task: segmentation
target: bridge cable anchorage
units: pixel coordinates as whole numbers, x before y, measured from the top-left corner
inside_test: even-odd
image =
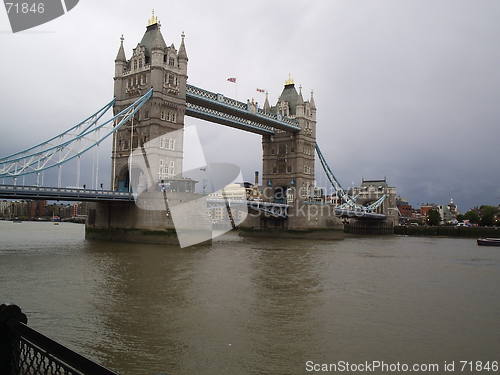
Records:
[[[95,114],[73,127],[54,137],[49,140],[8,156],[0,158],[0,178],[15,178],[19,176],[38,174],[42,174],[42,186],[43,184],[43,172],[49,169],[63,165],[84,154],[98,145],[104,140],[116,132],[133,117],[142,106],[151,98],[153,90],[151,89],[133,103],[109,119],[99,123],[102,117],[112,108],[113,100]]]
[[[385,194],[374,202],[366,206],[357,203],[356,201],[359,195],[353,197],[348,195],[342,187],[340,183],[333,173],[321,151],[317,143],[315,143],[315,149],[323,169],[328,179],[332,185],[335,190],[337,194],[341,199],[343,203],[336,208],[340,211],[344,211],[351,213],[357,213],[361,215],[370,214],[374,214],[374,211],[382,205],[386,198]]]

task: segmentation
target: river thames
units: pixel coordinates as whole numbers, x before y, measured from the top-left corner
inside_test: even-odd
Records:
[[[500,248],[477,247],[474,239],[389,236],[371,237],[352,237],[336,241],[317,241],[270,239],[243,239],[232,233],[211,245],[185,249],[164,246],[84,241],[84,225],[70,224],[0,222],[0,301],[18,304],[28,316],[30,326],[121,374],[168,374],[172,375],[213,374],[306,374],[306,360],[321,363],[342,360],[356,362],[377,360],[390,362],[425,363],[467,360],[500,360]]]

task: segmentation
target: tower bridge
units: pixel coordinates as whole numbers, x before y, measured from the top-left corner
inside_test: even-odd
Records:
[[[122,38],[115,61],[114,99],[101,109],[80,123],[55,137],[20,152],[0,158],[0,178],[13,178],[14,184],[0,186],[0,198],[29,197],[33,199],[86,200],[95,202],[86,224],[87,236],[91,238],[124,238],[141,241],[146,238],[163,241],[161,236],[148,237],[147,232],[169,232],[176,232],[171,218],[168,214],[170,204],[196,199],[195,186],[197,181],[183,175],[183,132],[185,115],[261,135],[263,157],[261,189],[272,192],[259,202],[248,202],[249,210],[262,213],[246,220],[240,227],[255,230],[273,229],[299,231],[338,229],[342,226],[342,218],[392,223],[389,212],[392,199],[384,195],[362,205],[344,190],[330,168],[318,145],[316,138],[316,106],[312,92],[305,101],[300,86],[298,92],[291,77],[286,81],[282,92],[275,105],[270,105],[267,95],[262,109],[252,101],[245,103],[187,83],[188,57],[183,33],[178,50],[172,43],[169,47],[163,37],[158,19],[152,16],[141,40],[127,59]],[[97,188],[97,170],[94,189],[63,189],[61,183],[63,166],[70,162],[77,164],[77,187],[80,186],[80,159],[84,154],[95,151],[106,137],[112,137],[112,172],[109,191]],[[325,215],[310,217],[311,207],[316,205],[317,210],[327,204],[309,201],[315,187],[315,158],[316,154],[333,189],[341,202]],[[134,204],[132,191],[140,186],[160,209],[146,210]],[[51,168],[58,169],[58,187],[43,187],[43,172]],[[138,154],[148,170],[133,174],[131,159]],[[163,193],[153,197],[158,185],[167,185],[177,193],[166,199]],[[19,177],[36,175],[36,186],[21,186],[17,183]],[[112,119],[104,120],[104,114],[112,108]],[[212,199],[210,205],[222,203]]]

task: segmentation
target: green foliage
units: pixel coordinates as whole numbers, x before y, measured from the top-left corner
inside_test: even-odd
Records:
[[[458,214],[456,217],[457,221],[462,222],[463,222],[463,221],[465,218],[466,217],[462,214]]]
[[[480,223],[480,217],[476,210],[469,210],[464,214],[464,218],[465,220],[469,220],[471,223],[478,224]]]
[[[494,225],[496,220],[495,219],[498,212],[498,207],[484,205],[480,207],[480,214],[481,218],[480,223],[483,226],[492,226]]]
[[[432,209],[428,212],[427,219],[427,224],[433,226],[439,225],[441,221],[441,217],[439,213],[436,209]]]

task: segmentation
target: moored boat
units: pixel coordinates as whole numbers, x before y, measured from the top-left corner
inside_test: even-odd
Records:
[[[481,239],[477,239],[477,244],[480,246],[500,246],[500,238],[479,238]]]

